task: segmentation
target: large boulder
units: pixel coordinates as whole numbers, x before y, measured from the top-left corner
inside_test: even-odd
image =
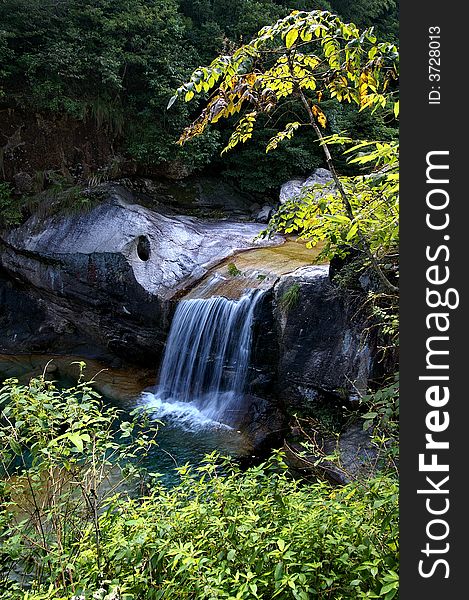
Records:
[[[307,194],[316,186],[328,186],[323,190],[318,189],[314,192],[317,197],[319,197],[327,192],[334,191],[334,184],[332,175],[329,170],[322,168],[317,168],[310,177],[290,180],[281,186],[279,197],[280,203],[283,204],[289,201],[304,197]]]
[[[160,355],[168,327],[172,301],[206,274],[211,267],[238,251],[257,246],[281,243],[281,238],[271,241],[254,239],[262,229],[262,225],[224,221],[212,221],[154,211],[134,203],[133,194],[121,186],[108,187],[108,199],[86,213],[64,217],[32,218],[22,226],[1,236],[0,266],[4,276],[2,285],[5,309],[0,318],[10,333],[3,336],[0,342],[1,350],[30,351],[29,342],[41,345],[36,351],[60,350],[76,352],[86,347],[136,360],[155,364],[155,357]],[[15,314],[15,305],[23,304],[28,315]],[[26,332],[23,323],[30,315],[31,325]]]
[[[281,186],[279,196],[279,200],[281,204],[283,204],[289,201],[297,198],[301,196],[306,179],[302,178],[303,179],[293,179],[286,182]]]
[[[357,315],[356,306],[329,280],[329,266],[312,266],[300,268],[281,278],[274,290],[274,314],[276,321],[279,348],[278,371],[278,387],[282,395],[290,404],[311,405],[322,395],[329,394],[342,399],[355,399],[357,394],[366,390],[375,368],[376,353],[373,340],[364,336],[365,325]]]

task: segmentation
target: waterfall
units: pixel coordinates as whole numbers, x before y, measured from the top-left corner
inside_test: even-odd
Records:
[[[159,385],[153,396],[157,399],[166,414],[172,411],[193,415],[197,411],[202,420],[213,421],[230,425],[236,422],[236,417],[242,407],[251,349],[253,319],[256,306],[263,294],[263,290],[252,290],[238,300],[234,300],[219,296],[203,299],[198,298],[181,301],[178,305],[173,319],[160,372]]]

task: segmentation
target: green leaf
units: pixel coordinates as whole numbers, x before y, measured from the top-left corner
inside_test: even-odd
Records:
[[[279,581],[282,578],[284,571],[282,562],[279,562],[276,566],[274,573],[274,577],[275,581]]]
[[[346,240],[349,241],[356,235],[358,228],[358,223],[354,223],[350,229],[347,235]]]
[[[338,214],[332,215],[324,214],[324,218],[336,223],[338,223],[345,224],[350,222],[350,220],[348,216]]]
[[[298,37],[299,33],[297,29],[292,29],[287,33],[285,41],[286,45],[287,48],[291,48],[293,44],[294,44]]]
[[[9,443],[11,448],[16,455],[21,455],[22,453],[21,445],[14,439],[10,439]]]
[[[83,452],[83,440],[79,433],[71,433],[67,435],[67,436],[79,451],[79,452]]]
[[[393,591],[395,592],[398,587],[398,582],[394,581],[394,582],[387,584],[383,586],[382,587],[380,591],[380,595],[386,595]],[[389,597],[392,598],[395,594]]]

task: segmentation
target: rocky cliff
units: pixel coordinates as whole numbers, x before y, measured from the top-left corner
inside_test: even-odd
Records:
[[[0,266],[2,271],[1,293],[3,310],[1,315],[2,333],[0,344],[3,351],[18,352],[61,350],[69,352],[86,351],[86,355],[115,355],[135,361],[156,364],[166,335],[174,299],[203,277],[212,266],[239,251],[258,246],[281,243],[281,239],[269,241],[254,240],[262,229],[262,225],[229,221],[202,220],[195,217],[177,215],[169,210],[154,211],[135,203],[132,193],[120,186],[112,186],[107,189],[107,199],[87,213],[42,219],[34,216],[22,226],[1,236]]]
[[[331,283],[328,266],[301,267],[281,279],[275,287],[274,299],[279,352],[279,387],[291,402],[302,399],[313,401],[319,392],[331,393],[339,398],[353,398],[366,390],[375,366],[375,352],[374,341],[364,334],[364,324],[357,312],[357,307],[346,294]]]
[[[256,239],[263,225],[244,221],[217,220],[177,214],[172,208],[161,204],[154,210],[138,204],[134,193],[121,186],[106,186],[107,198],[89,212],[60,217],[32,218],[22,226],[1,236],[0,273],[1,325],[0,352],[15,354],[22,352],[63,353],[99,358],[115,364],[117,360],[158,368],[176,301],[190,292],[206,287],[205,281],[216,276],[216,293],[224,295],[224,288],[231,294],[248,286],[261,286],[266,292],[256,320],[250,382],[254,395],[280,399],[292,405],[314,402],[318,395],[331,394],[338,398],[351,398],[366,387],[375,370],[376,354],[373,341],[363,336],[364,327],[350,301],[329,279],[329,266],[313,266],[314,255],[294,242],[278,237],[272,240]],[[235,275],[229,275],[230,260],[236,262]]]

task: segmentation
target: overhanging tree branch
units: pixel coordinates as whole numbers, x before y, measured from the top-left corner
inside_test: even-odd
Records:
[[[327,165],[330,171],[337,189],[341,197],[345,212],[348,218],[353,222],[355,218],[354,213],[349,199],[345,191],[335,168],[329,148],[315,119],[313,112],[303,91],[298,87],[297,93],[302,102],[305,109],[308,115],[309,121],[323,149]],[[382,270],[376,258],[371,251],[368,244],[361,231],[359,225],[357,231],[360,243],[360,248],[365,254],[369,260],[374,270],[387,291],[398,292],[398,288],[391,283]]]

